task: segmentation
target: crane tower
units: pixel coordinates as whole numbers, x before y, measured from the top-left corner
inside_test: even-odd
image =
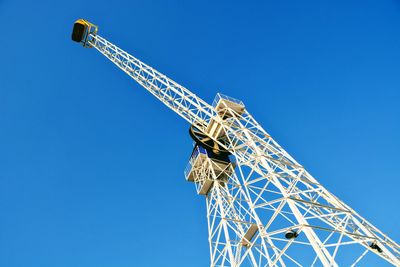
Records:
[[[81,19],[76,21],[73,28],[72,39],[87,48],[94,48],[106,57],[164,104],[191,124],[189,132],[194,141],[194,145],[189,162],[184,172],[186,180],[194,184],[198,195],[206,199],[210,259],[210,266],[366,266],[373,257],[380,257],[382,261],[400,267],[400,246],[325,188],[277,143],[250,114],[242,101],[218,93],[211,106],[186,88],[126,52],[97,34],[98,27],[85,20]]]

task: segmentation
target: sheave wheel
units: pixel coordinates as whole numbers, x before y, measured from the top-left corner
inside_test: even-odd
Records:
[[[222,147],[216,142],[207,135],[200,131],[196,126],[192,125],[189,130],[189,133],[192,138],[196,143],[196,144],[201,146],[208,150],[213,152],[213,153],[218,155],[225,154],[229,154],[229,151],[226,150]]]

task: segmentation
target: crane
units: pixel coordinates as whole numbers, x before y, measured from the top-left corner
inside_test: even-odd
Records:
[[[365,266],[369,259],[376,256],[393,265],[400,266],[400,246],[325,188],[275,141],[250,114],[242,101],[218,93],[211,105],[189,90],[115,45],[99,35],[97,26],[83,19],[79,19],[73,25],[72,40],[79,43],[86,48],[94,48],[107,58],[170,109],[187,121],[190,125],[189,134],[195,140],[190,159],[184,173],[186,180],[194,184],[198,195],[204,196],[206,202],[209,246],[210,252],[210,266],[355,266],[359,264]]]

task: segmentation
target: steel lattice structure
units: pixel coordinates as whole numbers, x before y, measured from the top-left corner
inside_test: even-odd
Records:
[[[368,254],[374,254],[393,265],[400,266],[400,246],[397,244],[326,189],[278,144],[252,117],[241,101],[218,94],[211,106],[187,89],[139,60],[97,34],[97,27],[85,21],[80,20],[85,27],[81,36],[72,38],[76,41],[80,41],[85,47],[93,47],[106,57],[168,107],[187,121],[209,140],[230,153],[223,158],[212,151],[200,145],[195,146],[185,174],[187,180],[195,183],[197,192],[206,197],[211,266],[314,266],[353,266],[366,260]]]

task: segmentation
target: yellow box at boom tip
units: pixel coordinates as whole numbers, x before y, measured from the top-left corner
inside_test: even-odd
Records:
[[[93,46],[89,43],[91,35],[96,35],[98,30],[97,26],[83,19],[79,19],[75,21],[73,28],[72,35],[71,37],[73,41],[80,43],[85,47],[91,47]]]

